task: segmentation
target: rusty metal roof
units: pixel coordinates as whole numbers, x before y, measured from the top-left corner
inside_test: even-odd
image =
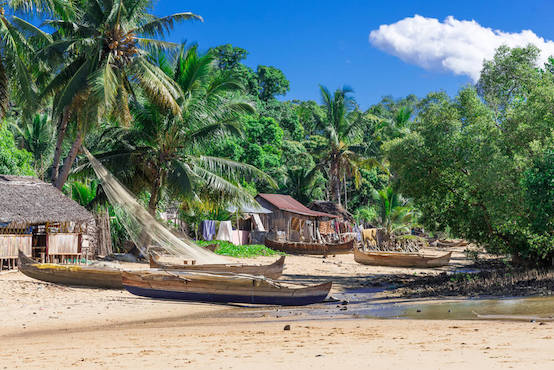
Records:
[[[314,211],[308,208],[290,196],[289,195],[275,194],[264,194],[262,193],[257,195],[280,210],[301,215],[314,217],[318,217],[337,218],[337,216],[330,214],[322,212]]]

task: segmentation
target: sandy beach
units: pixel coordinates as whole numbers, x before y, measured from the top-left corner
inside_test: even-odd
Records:
[[[460,368],[470,366],[481,368],[554,368],[554,323],[499,321],[445,320],[370,319],[347,311],[339,316],[324,317],[307,313],[302,309],[289,310],[272,307],[200,304],[142,299],[124,291],[59,286],[30,279],[18,272],[0,273],[1,306],[0,357],[1,368],[164,368],[173,367],[237,369],[272,368],[280,369],[301,368],[316,368],[333,369],[346,366],[358,368]],[[405,273],[407,269],[361,266],[352,261],[352,255],[323,258],[288,256],[284,279],[309,282],[331,279],[336,282],[332,294],[339,296],[346,289],[362,286],[371,277],[394,273]],[[463,267],[466,262],[461,253],[450,268]],[[413,273],[439,274],[445,269],[432,269],[427,271],[407,270]],[[322,310],[340,310],[335,302],[321,305]],[[271,262],[274,258],[264,257],[251,260],[257,263]],[[283,329],[290,324],[290,330]]]

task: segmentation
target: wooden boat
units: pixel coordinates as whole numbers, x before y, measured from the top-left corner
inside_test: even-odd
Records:
[[[66,265],[47,263],[38,263],[36,262],[19,251],[18,262],[19,271],[27,276],[35,279],[58,284],[96,287],[98,288],[121,289],[123,288],[121,276],[121,271],[117,269],[104,268],[82,265]]]
[[[347,254],[352,252],[354,243],[354,239],[339,243],[317,243],[295,242],[284,241],[284,242],[272,240],[273,239],[265,238],[265,246],[271,249],[293,254],[323,255]]]
[[[432,267],[436,267],[448,265],[452,252],[447,253],[441,256],[427,256],[414,253],[382,252],[363,251],[357,248],[354,248],[354,260],[360,264],[382,266],[405,267],[417,267],[421,268]]]
[[[285,258],[285,256],[283,256],[273,263],[268,265],[255,265],[233,264],[215,264],[193,265],[186,265],[164,264],[157,261],[150,255],[150,268],[157,268],[165,270],[176,270],[194,272],[226,273],[233,273],[255,275],[259,275],[273,279],[278,279],[282,275]]]
[[[212,274],[195,272],[151,271],[143,271],[141,272],[122,272],[123,285],[129,292],[139,296],[162,299],[202,302],[239,303],[281,305],[306,305],[321,302],[326,298],[332,286],[332,282],[307,287],[303,286],[297,286],[289,287],[282,283],[263,278],[250,275],[226,274]]]

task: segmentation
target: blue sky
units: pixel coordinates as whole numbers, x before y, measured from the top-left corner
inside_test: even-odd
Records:
[[[422,96],[431,91],[442,89],[453,95],[462,85],[473,82],[468,76],[455,74],[438,68],[425,69],[412,63],[408,63],[372,45],[369,41],[369,33],[384,24],[391,24],[415,15],[437,19],[442,22],[448,15],[460,20],[474,20],[481,26],[516,34],[527,29],[548,40],[554,40],[554,29],[552,25],[554,10],[554,0],[513,1],[509,0],[451,1],[439,0],[382,2],[378,1],[244,1],[210,0],[184,2],[178,1],[160,0],[153,11],[159,16],[181,11],[191,11],[202,16],[205,21],[178,25],[169,40],[197,42],[203,50],[221,44],[229,43],[246,49],[250,52],[246,64],[254,68],[259,64],[270,65],[280,68],[291,82],[291,89],[285,99],[314,99],[319,101],[318,84],[323,84],[333,89],[345,84],[354,88],[356,99],[364,109],[386,95],[401,97],[411,93]]]

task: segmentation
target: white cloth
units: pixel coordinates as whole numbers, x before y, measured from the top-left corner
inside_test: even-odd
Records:
[[[216,240],[219,240],[233,242],[233,233],[231,221],[221,221],[219,227],[216,237]]]
[[[253,214],[252,216],[253,222],[254,220],[255,229],[258,231],[265,231],[265,229],[261,220],[260,216],[257,214]]]

